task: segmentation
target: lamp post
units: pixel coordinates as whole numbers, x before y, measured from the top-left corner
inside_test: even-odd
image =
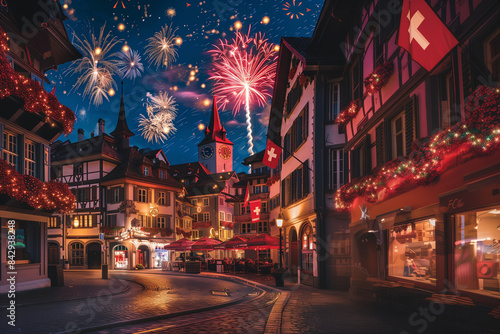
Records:
[[[282,266],[282,228],[284,220],[280,213],[278,217],[276,219],[276,224],[279,229],[279,267],[281,270]]]

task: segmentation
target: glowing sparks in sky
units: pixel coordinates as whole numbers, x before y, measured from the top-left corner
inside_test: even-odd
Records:
[[[166,11],[166,15],[170,18],[172,18],[176,15],[176,11],[175,8],[168,8]]]
[[[155,141],[157,143],[162,143],[177,130],[174,125],[173,122],[177,114],[177,105],[173,97],[164,92],[160,92],[157,96],[147,93],[148,100],[146,104],[147,116],[141,114],[139,118],[139,124],[142,136],[149,142]]]
[[[218,98],[222,108],[229,104],[232,108],[233,114],[238,113],[244,105],[246,111],[247,133],[249,147],[248,150],[249,154],[253,154],[253,141],[251,124],[250,103],[256,103],[260,106],[264,106],[271,94],[275,77],[277,55],[272,44],[260,32],[250,37],[250,28],[247,34],[237,33],[232,41],[222,40],[209,51],[213,55],[212,73],[210,79],[215,80],[214,93]]]
[[[117,73],[117,64],[116,53],[111,52],[112,48],[120,41],[115,37],[111,36],[111,33],[104,34],[105,26],[102,26],[97,37],[91,32],[89,40],[85,34],[81,38],[74,34],[75,41],[75,45],[82,55],[82,57],[74,61],[66,71],[65,73],[79,76],[73,88],[75,90],[84,85],[83,97],[90,96],[91,103],[98,105],[102,103],[104,98],[108,101],[109,90],[117,86],[112,76]]]
[[[300,8],[302,4],[302,2],[298,2],[297,5],[295,0],[292,0],[292,2],[286,2],[284,5],[283,10],[288,12],[285,14],[290,17],[290,20],[294,18],[299,19],[299,15],[304,17],[304,13],[302,12],[302,8]],[[306,8],[306,12],[308,12],[311,10],[308,8]]]
[[[127,52],[121,52],[117,55],[119,59],[117,63],[118,69],[118,73],[122,78],[133,79],[141,76],[144,70],[144,66],[141,62],[141,57],[137,51],[130,50]]]
[[[174,36],[177,29],[173,30],[171,25],[169,26],[165,25],[160,32],[155,33],[154,37],[148,38],[149,43],[146,47],[146,52],[147,58],[152,64],[158,68],[163,65],[163,66],[167,67],[176,60],[178,54],[176,48],[179,44],[175,43],[178,36]]]

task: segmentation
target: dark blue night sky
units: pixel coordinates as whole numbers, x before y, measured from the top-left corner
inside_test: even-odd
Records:
[[[117,0],[61,0],[69,18],[66,22],[68,34],[89,35],[92,30],[97,34],[102,26],[122,40],[116,47],[118,52],[125,43],[140,53],[145,69],[143,76],[134,80],[124,80],[127,120],[130,128],[136,135],[131,138],[131,145],[154,148],[163,148],[171,164],[197,161],[197,144],[201,141],[203,134],[198,128],[199,123],[208,123],[210,106],[205,106],[203,101],[211,98],[212,83],[208,78],[207,68],[211,59],[207,52],[219,38],[233,38],[232,28],[237,20],[243,24],[242,31],[247,31],[251,24],[252,33],[263,32],[271,43],[279,43],[281,36],[311,36],[322,6],[323,0],[287,1],[267,1],[263,0],[249,1],[236,0],[196,1],[151,1]],[[70,140],[76,141],[76,129],[83,128],[87,138],[95,127],[99,118],[106,120],[106,132],[111,132],[116,124],[120,96],[119,92],[99,106],[95,106],[82,96],[83,89],[71,90],[78,76],[63,74],[70,64],[66,64],[48,73],[48,78],[56,84],[56,95],[62,103],[74,110],[77,118]],[[178,131],[163,144],[149,143],[139,134],[138,116],[146,112],[144,105],[147,91],[154,94],[164,90],[174,96],[179,106],[179,111],[174,123]],[[178,29],[176,34],[184,40],[178,51],[177,60],[169,69],[150,67],[143,52],[149,38],[165,25],[170,23]],[[242,172],[245,168],[239,163],[248,155],[244,111],[234,117],[230,111],[223,111],[220,116],[228,132],[228,136],[235,144],[235,169]],[[255,152],[264,149],[268,108],[253,107],[252,112]],[[189,81],[190,71],[198,69],[195,81]],[[262,18],[269,16],[269,24],[262,24]],[[290,12],[298,14],[299,18],[290,19]],[[126,30],[119,31],[118,26],[122,22]],[[119,86],[121,78],[117,75],[114,79]]]

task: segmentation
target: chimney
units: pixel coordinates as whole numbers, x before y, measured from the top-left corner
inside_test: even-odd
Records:
[[[78,136],[78,140],[79,142],[84,140],[84,130],[80,128],[77,130]]]
[[[105,133],[105,121],[103,119],[99,119],[98,122],[98,128],[97,135],[101,135]]]
[[[94,138],[94,130],[92,130],[91,133],[91,138]]]

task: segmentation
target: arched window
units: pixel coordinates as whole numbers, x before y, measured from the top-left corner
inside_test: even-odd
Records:
[[[309,225],[304,229],[302,237],[302,250],[313,250],[312,230],[311,226]]]
[[[313,233],[312,228],[309,223],[302,231],[301,236],[301,240],[302,244],[301,249],[301,270],[305,272],[312,273],[313,269]]]
[[[76,242],[72,244],[71,245],[71,265],[80,266],[84,265],[84,247],[82,243]]]

